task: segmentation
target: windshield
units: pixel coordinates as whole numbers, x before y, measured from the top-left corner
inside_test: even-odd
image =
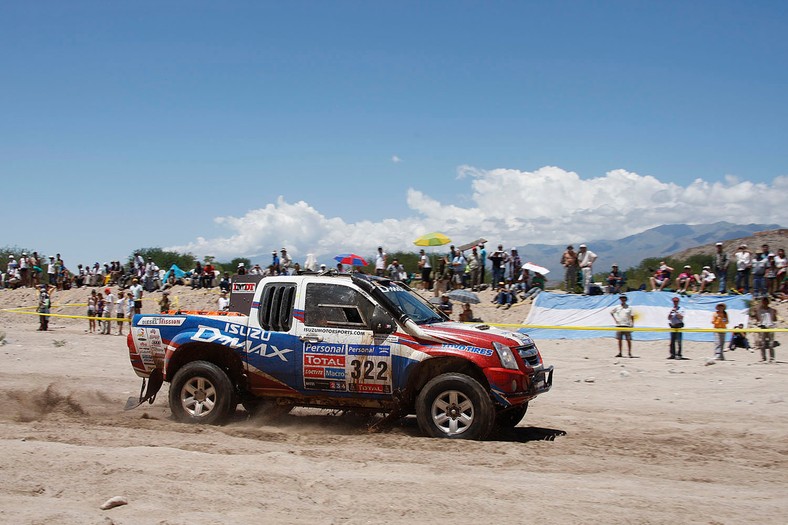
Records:
[[[417,324],[427,324],[447,321],[449,319],[445,315],[435,309],[418,294],[398,284],[393,283],[381,284],[376,285],[392,303]]]

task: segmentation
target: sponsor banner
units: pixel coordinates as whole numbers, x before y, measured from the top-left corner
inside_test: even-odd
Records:
[[[256,289],[256,282],[234,282],[230,285],[232,286],[231,291],[233,293],[242,293],[253,294]]]
[[[316,354],[345,355],[344,345],[340,344],[324,343],[307,343],[304,348],[304,353]]]

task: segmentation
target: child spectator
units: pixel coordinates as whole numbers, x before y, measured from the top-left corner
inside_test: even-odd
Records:
[[[736,347],[741,348],[750,349],[750,344],[746,336],[745,332],[736,330],[743,330],[743,324],[737,324],[732,334],[731,340],[729,346],[729,351],[733,351]]]
[[[716,305],[716,309],[712,318],[712,323],[715,329],[722,329],[727,328],[728,320],[728,316],[726,311],[726,307],[724,303],[720,303]],[[724,360],[724,353],[723,355],[725,340],[725,332],[715,332],[715,355],[717,360]]]

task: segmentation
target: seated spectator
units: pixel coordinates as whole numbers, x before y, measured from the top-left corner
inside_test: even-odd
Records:
[[[689,289],[695,282],[690,265],[685,265],[683,270],[676,279],[676,289],[678,293],[686,293]]]
[[[608,288],[608,293],[615,294],[619,294],[623,283],[623,274],[620,272],[617,264],[613,264],[610,272],[607,278]]]
[[[437,306],[441,311],[450,316],[453,310],[453,306],[447,294],[443,293],[440,298],[440,301]]]
[[[700,275],[695,276],[698,283],[700,283],[699,293],[706,293],[706,287],[711,285],[715,280],[716,278],[715,274],[711,271],[710,266],[704,266],[702,271]]]
[[[481,322],[481,319],[475,318],[472,311],[471,307],[469,303],[463,303],[462,310],[459,315],[459,322]]]
[[[670,279],[671,273],[674,269],[666,265],[666,264],[663,260],[660,264],[660,266],[655,273],[650,279],[650,282],[652,287],[652,291],[661,291],[670,283]]]
[[[229,272],[224,272],[223,275],[222,279],[220,280],[219,285],[221,291],[230,292],[230,287]]]
[[[732,351],[736,348],[741,348],[750,349],[750,345],[745,333],[746,332],[736,330],[743,330],[743,324],[738,324],[734,329],[729,346],[729,350]]]
[[[503,281],[498,283],[498,289],[496,294],[492,302],[496,303],[496,308],[500,308],[502,305],[506,309],[510,308],[513,302],[513,292],[509,290],[506,285]]]
[[[540,273],[536,272],[531,282],[531,286],[523,296],[523,300],[530,298],[533,299],[540,293],[544,290],[546,278]]]

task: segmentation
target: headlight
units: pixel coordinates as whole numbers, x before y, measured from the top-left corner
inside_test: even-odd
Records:
[[[511,369],[519,369],[514,355],[509,347],[497,342],[493,342],[493,346],[497,352],[501,362],[504,368]]]

